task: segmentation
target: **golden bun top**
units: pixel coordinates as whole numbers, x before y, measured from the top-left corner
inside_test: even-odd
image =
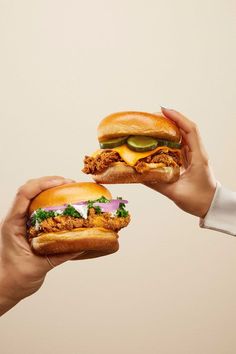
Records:
[[[60,206],[66,204],[74,203],[82,201],[97,199],[103,196],[108,199],[112,199],[112,196],[108,189],[101,185],[96,183],[90,182],[81,182],[79,183],[74,183],[66,184],[59,186],[51,188],[42,192],[35,197],[32,201],[29,207],[29,214],[38,209],[39,208],[44,208],[54,206]]]
[[[165,117],[160,113],[153,114],[151,113],[131,111],[121,112],[114,113],[104,118],[100,123],[98,127],[98,138],[99,142],[110,139],[118,137],[133,135],[141,135],[150,136],[171,141],[180,142],[181,138],[180,132],[178,128],[172,121]]]

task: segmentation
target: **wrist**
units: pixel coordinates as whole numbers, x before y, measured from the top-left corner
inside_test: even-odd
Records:
[[[0,301],[14,305],[23,299],[31,295],[37,291],[42,285],[46,275],[45,271],[40,272],[40,266],[35,266],[36,269],[31,269],[34,267],[29,268],[29,264],[22,262],[22,265],[18,264],[15,260],[10,262],[6,256],[0,256]]]
[[[0,286],[0,316],[2,315],[17,304],[21,299],[22,298],[17,297],[13,294],[16,294],[14,287],[9,284],[6,280],[3,267],[2,269],[1,267]]]
[[[223,186],[218,182],[216,191],[209,210],[205,218],[201,218],[199,223],[200,227],[217,231],[223,232],[230,235],[236,236],[235,212],[236,208],[236,192],[229,190]]]
[[[216,191],[217,185],[217,183],[210,185],[207,190],[204,194],[204,200],[200,210],[199,211],[197,216],[203,219],[207,214],[209,210],[213,199]]]
[[[5,295],[0,294],[0,316],[1,316],[6,312],[16,305],[20,300],[16,300],[12,299],[9,297],[3,296]]]
[[[23,299],[24,297],[20,288],[18,285],[18,282],[14,275],[14,271],[9,270],[4,266],[3,262],[0,262],[0,306],[4,305],[2,304],[8,305],[12,305],[13,306]]]

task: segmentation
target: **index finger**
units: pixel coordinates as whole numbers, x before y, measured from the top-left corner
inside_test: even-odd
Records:
[[[190,133],[196,126],[196,124],[192,121],[186,117],[182,114],[172,109],[168,109],[164,107],[161,107],[162,112],[165,116],[173,121],[177,124],[179,128],[183,129],[186,133]]]
[[[36,179],[29,180],[28,182],[19,188],[10,210],[7,215],[6,219],[18,218],[19,219],[23,218],[26,216],[31,200],[37,195],[43,191],[50,188],[58,186],[63,184],[75,182],[73,180],[58,176],[46,176],[48,177],[43,177]]]
[[[207,160],[207,154],[202,143],[199,131],[197,126],[194,122],[190,120],[180,113],[174,110],[167,109],[163,107],[161,107],[163,115],[175,122],[178,127],[184,132],[184,138],[194,158],[193,161],[198,162],[196,161],[200,161]]]

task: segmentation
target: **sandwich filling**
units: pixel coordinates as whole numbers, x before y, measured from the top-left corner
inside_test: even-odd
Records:
[[[66,204],[62,206],[56,206],[45,208],[40,208],[34,211],[30,217],[28,223],[28,239],[36,237],[43,233],[56,232],[70,230],[77,228],[85,228],[102,227],[117,232],[128,225],[130,221],[130,215],[126,208],[127,201],[120,198],[110,200],[104,197],[98,198],[100,199],[86,201],[73,204]]]
[[[144,152],[138,152],[130,150],[126,144],[112,149],[101,149],[96,152],[91,156],[85,156],[84,161],[84,165],[83,172],[87,174],[94,174],[94,175],[102,173],[107,169],[116,163],[121,162],[129,166],[132,166],[137,172],[142,174],[149,170],[153,168],[168,167],[173,167],[182,166],[183,162],[180,148],[174,149],[167,146],[161,146],[154,149],[150,151]]]

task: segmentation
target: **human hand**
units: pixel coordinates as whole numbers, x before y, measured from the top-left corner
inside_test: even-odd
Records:
[[[207,214],[216,189],[216,180],[209,164],[208,156],[203,146],[197,125],[177,111],[170,109],[162,108],[162,112],[165,117],[173,121],[180,129],[183,139],[184,146],[183,148],[186,161],[185,171],[181,175],[178,181],[171,184],[145,183],[145,185],[157,191],[171,199],[176,205],[186,212],[202,218]]]
[[[52,176],[29,180],[26,184],[19,188],[12,206],[5,218],[0,225],[0,315],[7,311],[22,299],[36,292],[42,285],[46,275],[49,270],[58,265],[68,260],[75,258],[79,254],[66,254],[55,256],[50,256],[51,265],[47,258],[39,256],[33,253],[25,237],[26,233],[27,212],[31,199],[44,190],[50,188],[60,185],[73,182],[72,180],[56,176]]]

